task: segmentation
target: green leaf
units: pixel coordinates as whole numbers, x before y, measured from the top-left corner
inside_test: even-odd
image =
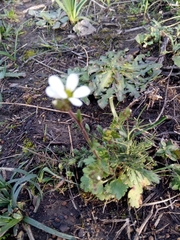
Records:
[[[136,43],[143,44],[144,43],[145,35],[146,34],[138,34],[135,38],[135,40],[138,42]]]
[[[103,193],[104,187],[103,186],[103,182],[102,181],[98,181],[98,182],[92,184],[92,191],[91,189],[92,194],[95,194],[98,198],[102,199],[100,198],[102,193]]]
[[[0,226],[2,226],[6,225],[6,223],[10,222],[12,218],[11,215],[10,217],[6,211],[4,214],[0,216]]]
[[[128,120],[131,114],[132,110],[131,109],[127,107],[128,108],[123,109],[120,113],[119,116],[118,123],[122,125],[122,123],[123,125],[125,121]]]
[[[60,21],[59,23],[58,21],[54,23],[52,28],[55,29],[61,28],[60,27]]]
[[[172,58],[172,59],[174,62],[174,64],[180,68],[180,56],[174,55]]]
[[[98,101],[98,105],[103,109],[107,106],[109,98],[112,97],[114,90],[111,88],[109,88],[106,92],[106,93],[102,95],[102,96]]]
[[[47,21],[42,19],[43,20],[39,20],[37,23],[36,21],[36,25],[42,27],[46,25]]]
[[[136,86],[133,84],[126,83],[126,87],[131,96],[135,96],[133,97],[138,98],[140,94],[140,90],[139,92],[137,88],[136,90]]]
[[[88,0],[80,0],[77,5],[76,10],[76,15],[80,15],[79,14],[83,6],[87,1]],[[66,1],[67,1],[68,0],[66,0]]]
[[[81,111],[78,109],[77,113],[75,115],[79,123],[82,123],[82,118]]]
[[[141,186],[139,185],[134,185],[132,189],[128,192],[128,195],[129,203],[131,207],[139,208],[139,207],[142,203],[142,194],[143,190]]]
[[[171,183],[170,181],[170,187],[174,190],[180,190],[180,164],[172,164],[171,167],[173,171]]]
[[[168,158],[172,160],[173,161],[177,161],[179,157],[179,154],[178,154],[180,150],[179,146],[175,143],[174,143],[170,140],[169,140],[166,142],[165,140],[161,140],[160,147],[157,151],[156,154],[158,156],[162,156],[164,158]]]
[[[25,77],[26,75],[26,73],[24,72],[19,73],[15,73],[11,72],[13,73],[9,72],[6,72],[5,77],[14,77],[12,78],[16,77],[14,78]]]
[[[33,226],[36,228],[40,229],[46,232],[55,236],[56,236],[69,240],[75,240],[77,239],[73,237],[73,236],[59,232],[58,231],[51,228],[31,218],[27,216],[26,215],[23,219],[23,223],[24,222]]]
[[[4,67],[2,68],[1,66],[0,71],[0,80],[4,79],[6,72],[6,67]]]
[[[14,56],[13,58],[9,53],[4,51],[0,51],[0,55],[3,55],[7,57],[13,61],[14,60]]]
[[[128,188],[128,185],[124,184],[122,180],[120,179],[116,179],[112,181],[111,180],[110,184],[107,184],[105,188],[107,192],[115,196],[116,198],[116,199],[120,200],[125,194]]]
[[[23,178],[17,179],[16,178],[16,182],[13,187],[11,191],[12,202],[12,206],[15,207],[17,206],[17,199],[20,192],[23,187],[23,183],[28,182],[32,179],[38,176],[35,174],[30,174],[26,176],[21,177]]]
[[[91,192],[91,190],[92,180],[88,177],[85,175],[83,176],[82,176],[80,180],[81,180],[80,186],[81,188],[82,189],[86,192]]]
[[[154,172],[150,170],[144,169],[142,169],[141,172],[141,174],[147,178],[152,184],[153,182],[158,184],[159,183],[159,179],[158,175]]]
[[[10,202],[10,195],[8,198],[6,197],[1,193],[0,194],[0,207],[7,207]]]
[[[105,91],[105,89],[109,87],[113,80],[112,75],[112,71],[110,70],[108,71],[107,71],[100,73],[96,75],[96,83],[95,83],[97,87],[97,88],[94,94],[95,94],[95,96],[100,94],[100,93]]]
[[[3,225],[0,229],[0,237],[4,236],[5,233],[10,229],[16,225],[20,222],[21,222],[22,218],[18,219],[13,219],[13,218],[8,222],[6,223],[5,221],[4,227]]]
[[[86,158],[82,161],[87,165],[91,164],[95,162],[95,160],[93,156],[88,156],[88,158]]]

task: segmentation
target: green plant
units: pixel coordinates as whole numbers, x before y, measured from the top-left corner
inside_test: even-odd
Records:
[[[5,77],[10,78],[12,78],[25,77],[25,73],[23,72],[19,73],[13,72],[15,73],[11,72],[7,72],[6,65],[2,66],[1,65],[0,63],[0,80],[4,79]],[[1,55],[1,50],[0,53]]]
[[[152,138],[148,137],[147,129],[148,130],[155,127],[162,122],[166,118],[163,118],[152,124],[144,125],[140,125],[140,119],[134,120],[133,124],[129,125],[130,119],[131,111],[128,107],[117,116],[112,99],[110,99],[110,105],[114,118],[113,122],[108,129],[104,130],[99,127],[100,140],[95,139],[91,140],[89,136],[88,132],[82,123],[82,117],[79,110],[75,115],[71,110],[70,103],[76,106],[82,106],[82,101],[78,98],[87,96],[91,92],[87,86],[82,86],[76,89],[79,79],[77,74],[72,73],[68,76],[65,86],[59,77],[55,76],[50,76],[48,81],[49,85],[46,89],[46,94],[50,97],[56,99],[51,103],[58,109],[67,111],[71,117],[77,124],[90,148],[89,155],[86,151],[81,154],[78,163],[78,167],[83,167],[83,175],[81,179],[81,187],[85,192],[89,192],[91,193],[101,200],[120,199],[128,192],[129,204],[133,207],[140,207],[143,189],[154,182],[158,184],[159,178],[152,170],[155,164],[152,157],[148,155],[148,150],[152,147],[154,143]],[[70,161],[70,164],[74,164],[74,161]],[[84,157],[87,153],[87,157],[83,158]]]
[[[55,0],[61,9],[65,10],[64,11],[67,15],[71,23],[74,24],[80,19],[84,18],[85,17],[79,16],[80,12],[82,9],[84,5],[87,1],[88,0]]]
[[[179,22],[174,23],[174,24],[163,26],[162,23],[169,20],[169,21],[174,19],[179,18],[179,16],[175,16],[175,17],[159,22],[153,20],[151,24],[151,27],[149,28],[147,33],[139,34],[136,37],[136,41],[140,44],[145,48],[149,46],[153,46],[155,44],[159,46],[160,46],[160,44],[165,37],[168,39],[167,44],[164,43],[165,47],[168,43],[170,43],[171,49],[170,48],[167,52],[166,48],[160,53],[162,54],[171,53],[173,54],[172,59],[173,60],[175,65],[179,67],[180,67],[180,55],[179,57],[180,51],[180,42],[179,44],[180,27]]]
[[[96,158],[94,154],[89,153],[86,158],[80,158],[78,162],[78,166],[83,168],[83,174],[80,185],[83,190],[91,193],[101,200],[120,199],[127,193],[128,193],[129,204],[133,207],[139,207],[141,203],[142,193],[144,188],[153,183],[159,183],[159,176],[152,170],[155,165],[153,158],[149,156],[148,151],[153,145],[153,139],[148,137],[146,130],[154,127],[160,123],[163,119],[151,125],[144,125],[140,126],[139,120],[136,120],[130,128],[129,123],[131,110],[127,108],[121,112],[119,116],[115,118],[108,129],[99,128],[99,132],[101,135],[99,142],[95,138],[92,142],[91,149],[96,151],[98,158]]]
[[[144,15],[148,13],[147,12],[149,4],[149,0],[142,0],[140,4],[139,3],[140,7],[140,10],[144,12]]]
[[[11,21],[18,22],[18,17],[14,10],[15,9],[9,9],[11,10],[4,9],[4,14],[0,14],[1,19],[9,19]]]
[[[0,21],[0,43],[1,43],[3,38],[5,38],[5,39],[10,36],[12,35],[13,30],[13,26],[11,24],[7,24],[5,21],[1,20]]]
[[[40,229],[53,235],[61,237],[67,239],[73,240],[76,239],[69,235],[61,233],[44,225],[37,221],[29,217],[24,211],[25,202],[19,202],[18,199],[20,193],[22,189],[26,189],[29,194],[31,198],[34,198],[33,192],[39,191],[37,192],[39,193],[36,197],[36,203],[35,210],[39,205],[40,201],[42,197],[42,192],[36,180],[37,179],[37,175],[30,172],[29,173],[21,169],[9,168],[5,168],[1,167],[0,170],[4,170],[13,172],[11,178],[6,182],[0,173],[0,209],[1,213],[0,218],[0,237],[5,236],[9,229],[13,228],[17,230],[19,224],[22,223],[23,228],[26,230],[30,240],[35,238],[32,238],[32,233],[30,229],[30,225]]]
[[[172,170],[172,178],[170,183],[170,187],[174,190],[179,190],[180,192],[180,164],[174,164],[170,165],[170,166]]]
[[[166,28],[162,27],[160,23],[154,20],[153,20],[151,24],[153,25],[150,27],[148,32],[146,33],[138,34],[135,39],[137,39],[135,40],[145,48],[148,46],[150,46],[156,43],[159,43],[163,34],[163,32],[165,29]]]
[[[17,60],[16,59],[17,50],[18,40],[19,35],[22,34],[23,25],[21,25],[17,30],[16,28],[14,32],[15,33],[11,32],[11,37],[14,37],[13,35],[15,35],[15,36],[14,47],[13,52],[11,55],[7,49],[10,47],[8,46],[6,45],[8,44],[4,44],[1,40],[0,42],[4,49],[4,51],[0,51],[0,54],[7,57],[13,61]],[[0,29],[1,33],[0,34],[1,39],[2,37],[2,35],[3,37],[5,33],[4,33],[2,29]],[[7,33],[10,34],[9,32]],[[9,31],[11,30],[7,30]],[[2,34],[3,32],[3,35]]]
[[[156,63],[151,61],[152,62],[145,61],[145,55],[138,55],[135,59],[132,55],[128,55],[128,48],[124,51],[113,52],[107,52],[106,55],[101,56],[99,60],[91,61],[89,62],[88,66],[83,69],[74,69],[79,73],[81,81],[82,82],[90,83],[89,84],[92,93],[98,100],[98,104],[101,108],[105,108],[107,106],[109,98],[116,95],[118,101],[122,102],[128,94],[135,97],[135,98],[139,97],[140,93],[144,91],[149,83],[158,77],[161,71],[161,64]],[[68,73],[69,74],[72,70],[69,70]],[[88,101],[85,102],[88,103]]]
[[[172,140],[165,141],[163,138],[160,143],[159,148],[156,153],[157,156],[160,156],[165,159],[169,158],[170,159],[173,161],[177,161],[180,155],[180,147],[176,144],[171,141]]]
[[[101,0],[102,3],[107,5],[107,7],[110,7],[111,4],[111,0]]]
[[[39,20],[36,23],[36,25],[43,27],[47,25],[47,24],[51,26],[52,26],[53,29],[57,29],[61,27],[63,25],[68,21],[68,18],[63,11],[60,8],[56,10],[58,11],[45,11],[31,10],[30,9],[28,13],[32,16],[34,16],[36,20]]]

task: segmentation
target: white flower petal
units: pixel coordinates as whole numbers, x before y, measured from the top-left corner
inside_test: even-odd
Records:
[[[89,87],[85,86],[82,86],[78,88],[74,91],[73,96],[75,98],[81,98],[85,97],[89,95],[91,91],[90,91]]]
[[[57,99],[59,98],[59,94],[55,91],[49,86],[48,86],[45,91],[48,97],[54,98]]]
[[[55,90],[58,89],[64,89],[64,86],[61,80],[58,76],[54,75],[53,75],[49,77],[48,82],[51,87]]]
[[[75,90],[79,82],[79,78],[77,74],[73,73],[69,75],[66,82],[66,89],[72,92]]]
[[[64,86],[61,80],[58,76],[54,75],[53,75],[49,77],[48,81],[51,89],[51,93],[53,91],[55,91],[53,92],[57,94],[53,94],[55,95],[53,97],[51,94],[51,97],[59,99],[66,99],[67,97],[67,95],[64,89]],[[46,90],[49,92],[50,90]],[[47,94],[49,97],[50,95]]]
[[[82,101],[77,98],[71,97],[73,98],[69,98],[69,100],[73,105],[78,107],[82,106]]]

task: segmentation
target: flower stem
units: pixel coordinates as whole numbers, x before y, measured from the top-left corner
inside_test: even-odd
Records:
[[[75,115],[70,109],[69,112],[68,112],[72,119],[74,119],[76,123],[77,123],[83,134],[85,139],[86,139],[87,142],[89,146],[91,146],[91,142],[92,142],[87,133],[87,132],[84,127],[81,120],[80,122]],[[97,159],[99,159],[99,157],[96,151],[97,150],[93,150],[93,152]]]

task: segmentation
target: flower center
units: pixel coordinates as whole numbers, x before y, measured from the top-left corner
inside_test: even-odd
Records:
[[[66,95],[67,93],[68,98],[71,98],[73,96],[73,92],[69,91],[71,90],[65,89]]]

